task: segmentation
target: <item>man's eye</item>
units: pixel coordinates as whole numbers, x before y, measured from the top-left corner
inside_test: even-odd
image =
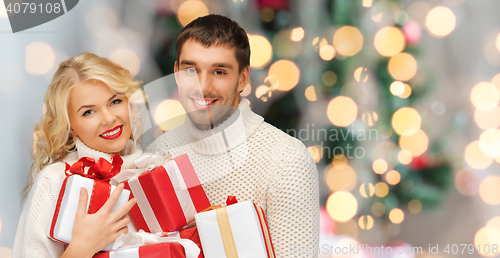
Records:
[[[95,111],[90,110],[85,111],[82,115],[82,116],[86,116],[90,115]]]
[[[196,69],[194,68],[189,68],[184,70],[187,72],[190,73],[196,73]]]
[[[226,73],[222,71],[215,71],[214,74],[219,75],[223,75]]]
[[[120,103],[123,101],[120,99],[116,99],[112,101],[111,104],[111,105],[115,105]]]

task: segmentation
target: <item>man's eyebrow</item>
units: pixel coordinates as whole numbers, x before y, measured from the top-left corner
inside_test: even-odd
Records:
[[[211,66],[221,68],[233,69],[233,66],[231,64],[227,63],[215,63]]]
[[[182,65],[196,65],[196,63],[192,61],[187,60],[183,60],[179,63]]]
[[[80,107],[77,111],[78,113],[81,109],[86,108],[95,107],[95,105],[84,105]],[[109,98],[108,101],[108,102],[115,98],[117,95],[118,94],[115,94]]]

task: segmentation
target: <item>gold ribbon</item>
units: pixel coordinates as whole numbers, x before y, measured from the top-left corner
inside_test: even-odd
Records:
[[[233,236],[227,212],[226,207],[221,207],[223,208],[216,209],[216,214],[222,239],[226,254],[227,258],[238,258],[238,256]]]

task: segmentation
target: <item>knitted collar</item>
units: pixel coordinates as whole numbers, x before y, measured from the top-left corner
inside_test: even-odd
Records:
[[[135,168],[135,161],[138,157],[142,155],[142,151],[137,148],[135,142],[129,139],[122,153],[125,155],[120,155],[123,160],[123,164],[121,168],[126,169]],[[96,161],[101,157],[107,159],[105,160],[111,161],[111,154],[106,153],[98,151],[89,147],[79,139],[77,137],[76,145],[77,149],[78,159],[82,157],[88,157],[92,158]]]
[[[240,96],[240,101],[238,107],[232,115],[224,122],[212,129],[206,130],[199,130],[192,121],[186,115],[186,126],[191,137],[192,142],[191,146],[197,153],[208,155],[215,155],[223,153],[236,147],[246,141],[257,129],[264,120],[264,118],[253,112],[250,108],[246,99]]]

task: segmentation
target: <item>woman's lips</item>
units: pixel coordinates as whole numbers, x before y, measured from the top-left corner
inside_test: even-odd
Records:
[[[102,133],[104,134],[98,135],[102,138],[108,140],[112,140],[117,138],[122,135],[123,129],[123,125],[121,125]],[[114,133],[111,135],[104,136],[107,134],[111,134],[109,133]]]

